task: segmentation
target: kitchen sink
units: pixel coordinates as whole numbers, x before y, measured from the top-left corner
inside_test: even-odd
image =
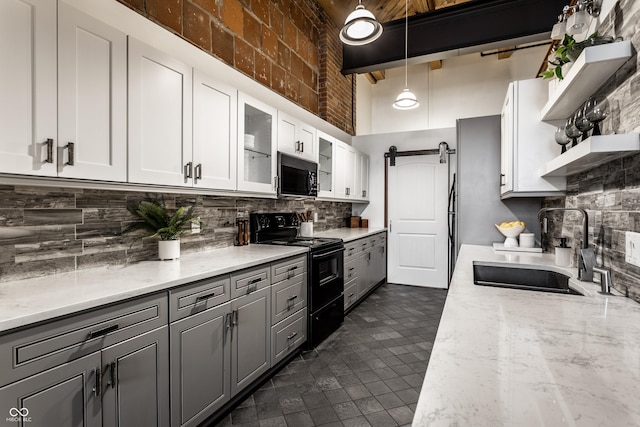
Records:
[[[543,267],[508,264],[493,263],[473,261],[473,272],[474,284],[478,285],[500,287],[575,295],[584,295],[569,286],[569,276]]]

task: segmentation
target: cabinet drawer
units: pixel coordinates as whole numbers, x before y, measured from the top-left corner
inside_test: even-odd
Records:
[[[357,290],[357,278],[349,282],[345,283],[344,296],[344,306],[345,310],[355,303],[358,299]]]
[[[270,277],[270,270],[269,266],[261,266],[244,270],[240,272],[232,274],[230,282],[231,290],[231,299],[236,298],[240,296],[249,294],[255,291],[266,287],[271,284]]]
[[[371,246],[384,245],[386,244],[386,235],[383,233],[381,233],[370,237],[369,241],[370,239]]]
[[[292,352],[306,341],[307,315],[307,309],[305,308],[281,322],[271,328],[272,356],[272,367],[286,356]]]
[[[306,274],[307,270],[307,255],[302,255],[292,258],[290,258],[280,262],[272,263],[271,268],[271,280],[273,284],[277,283],[283,280],[289,279],[295,275]]]
[[[357,241],[356,242],[361,251],[363,251],[369,249],[371,246],[371,238],[364,238]]]
[[[6,335],[0,337],[0,372],[2,372],[2,385],[70,361],[90,353],[168,324],[168,306],[166,294],[146,297],[62,319]]]
[[[345,283],[357,278],[357,259],[354,258],[344,262],[344,281]]]
[[[344,260],[345,264],[347,262],[358,254],[361,250],[359,243],[359,241],[353,241],[355,242],[350,242],[346,244],[345,245]]]
[[[230,278],[226,275],[200,281],[171,290],[169,294],[170,310],[170,321],[172,322],[206,310],[230,300]]]
[[[300,274],[289,279],[273,285],[271,289],[272,294],[271,303],[272,326],[276,324],[307,305],[307,283],[306,274]]]

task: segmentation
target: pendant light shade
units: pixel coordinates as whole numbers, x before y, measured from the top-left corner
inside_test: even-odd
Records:
[[[420,105],[415,95],[409,90],[408,85],[408,15],[408,0],[405,0],[405,87],[403,91],[398,95],[393,105],[394,108],[402,110],[407,110],[416,108]]]
[[[406,87],[398,96],[392,106],[397,109],[406,110],[416,108],[420,105],[415,95]]]
[[[349,14],[340,33],[340,38],[343,43],[350,45],[364,45],[370,43],[379,38],[382,33],[383,29],[382,25],[376,20],[373,14],[364,7],[360,0],[354,11]]]

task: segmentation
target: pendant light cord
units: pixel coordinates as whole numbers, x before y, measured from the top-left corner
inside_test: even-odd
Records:
[[[405,88],[408,88],[408,33],[408,0],[405,0]]]

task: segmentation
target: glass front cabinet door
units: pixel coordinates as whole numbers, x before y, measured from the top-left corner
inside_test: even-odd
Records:
[[[318,181],[319,185],[318,194],[319,197],[327,197],[329,198],[334,196],[334,176],[333,172],[334,168],[334,161],[335,157],[333,153],[335,142],[334,138],[322,132],[318,131],[318,150],[319,156]]]
[[[277,110],[239,91],[238,99],[238,190],[252,192],[268,194],[277,194],[277,181],[276,171],[277,163],[276,124]]]

